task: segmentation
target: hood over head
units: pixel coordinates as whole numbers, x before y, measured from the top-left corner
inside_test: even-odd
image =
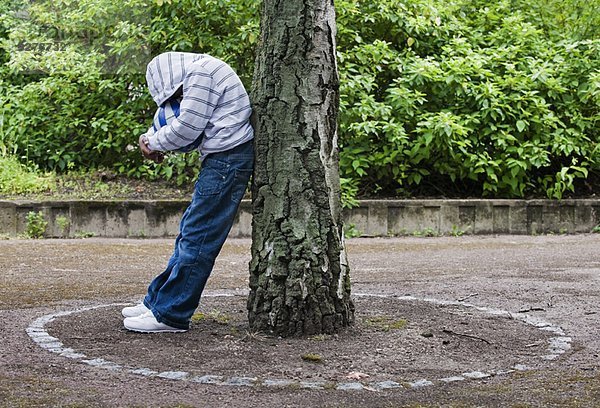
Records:
[[[156,104],[160,106],[175,94],[182,86],[187,73],[187,67],[194,62],[203,58],[203,54],[199,54],[178,52],[166,52],[153,58],[147,67],[146,76],[149,91]]]

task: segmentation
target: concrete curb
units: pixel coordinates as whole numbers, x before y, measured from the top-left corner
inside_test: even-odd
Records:
[[[556,200],[363,200],[358,207],[344,211],[345,226],[350,235],[363,236],[420,235],[426,236],[476,234],[514,234],[589,233],[600,224],[600,199]],[[158,200],[154,201],[0,201],[0,235],[12,237],[24,234],[27,229],[27,214],[32,211],[41,212],[48,223],[45,236],[59,238],[83,237],[87,236],[151,238],[175,236],[178,232],[179,220],[189,201],[185,200]],[[230,237],[249,237],[251,233],[251,201],[243,200]]]

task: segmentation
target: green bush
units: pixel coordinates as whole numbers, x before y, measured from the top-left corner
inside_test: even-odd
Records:
[[[161,52],[171,50],[208,53],[227,61],[236,71],[249,91],[253,74],[254,58],[254,48],[258,41],[259,27],[258,12],[261,0],[163,0],[156,3],[152,10],[152,20],[149,29],[149,38],[152,45],[152,53],[157,54]]]
[[[600,18],[591,3],[580,0],[501,0],[497,2],[478,0],[376,0],[337,0],[338,50],[341,83],[340,160],[343,200],[349,206],[362,196],[413,196],[418,195],[515,197],[585,195],[597,192],[600,184],[599,109],[600,102],[599,39]],[[120,174],[151,179],[164,178],[186,183],[198,169],[197,155],[172,155],[161,166],[144,162],[136,148],[138,135],[145,131],[155,108],[145,87],[144,68],[150,57],[166,50],[207,52],[229,61],[249,87],[252,76],[254,48],[257,44],[259,0],[85,0],[42,0],[34,2],[0,0],[0,149],[51,171],[107,167]]]
[[[31,211],[27,214],[26,221],[27,219],[26,229],[25,233],[26,237],[36,239],[43,238],[47,228],[48,223],[45,219],[44,215],[41,211],[37,212]]]
[[[536,14],[528,4],[505,0],[495,3],[479,1],[459,1],[451,2],[413,1],[400,5],[394,0],[348,2],[339,7],[340,43],[345,45],[339,54],[342,83],[342,117],[340,125],[342,178],[354,181],[361,195],[420,195],[519,197],[537,195],[560,198],[568,192],[583,194],[591,192],[583,185],[590,173],[600,171],[600,150],[598,146],[600,92],[600,42],[596,40],[573,40],[555,28],[546,36],[543,29],[530,22],[527,13]],[[548,1],[533,1],[537,6]]]
[[[247,83],[250,79],[251,68],[242,69],[252,62],[252,45],[256,42],[257,20],[248,17],[248,13],[255,11],[257,1],[251,0],[225,1],[203,0],[153,1],[148,9],[146,1],[132,0],[117,2],[113,0],[76,1],[70,0],[46,0],[33,3],[10,3],[6,0],[0,0],[0,7],[13,13],[5,13],[0,21],[0,35],[4,34],[0,57],[10,54],[10,60],[0,68],[0,85],[4,82],[11,85],[0,88],[0,146],[44,169],[60,171],[109,167],[121,174],[137,177],[174,179],[179,185],[198,172],[198,154],[170,156],[161,166],[144,162],[137,150],[137,139],[149,126],[156,107],[148,94],[145,81],[145,66],[153,54],[169,50],[210,52],[240,66]]]
[[[130,170],[142,162],[138,154],[127,151],[127,147],[146,126],[144,120],[149,111],[150,99],[144,89],[144,76],[130,56],[142,54],[143,49],[131,49],[127,56],[119,54],[120,35],[124,25],[116,15],[124,10],[131,12],[134,19],[139,17],[132,11],[140,8],[142,1],[132,0],[120,3],[106,0],[86,2],[66,1],[43,1],[30,4],[12,19],[6,18],[4,23],[10,27],[8,39],[3,42],[3,48],[9,51],[11,58],[2,68],[1,76],[12,85],[0,91],[2,126],[0,141],[12,152],[45,169],[63,171],[85,167],[111,166],[117,161],[124,160]],[[141,34],[130,32],[130,40]]]

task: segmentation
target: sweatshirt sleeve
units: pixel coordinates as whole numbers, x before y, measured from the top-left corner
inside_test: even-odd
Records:
[[[211,74],[198,65],[188,73],[183,82],[183,96],[180,106],[180,115],[168,125],[161,128],[152,134],[147,133],[150,149],[156,151],[171,151],[180,149],[194,142],[204,131],[217,105],[221,94],[215,88]]]

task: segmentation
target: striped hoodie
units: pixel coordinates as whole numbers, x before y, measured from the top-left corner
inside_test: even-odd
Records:
[[[159,107],[172,97],[182,97],[179,116],[167,125],[155,131],[151,126],[146,134],[149,142],[149,149],[157,151],[177,151],[195,142],[198,138],[202,138],[198,149],[203,157],[211,153],[226,151],[252,139],[253,131],[250,122],[251,109],[248,95],[240,79],[228,64],[210,55],[176,52],[168,52],[156,56],[147,66],[146,77],[150,94]]]

